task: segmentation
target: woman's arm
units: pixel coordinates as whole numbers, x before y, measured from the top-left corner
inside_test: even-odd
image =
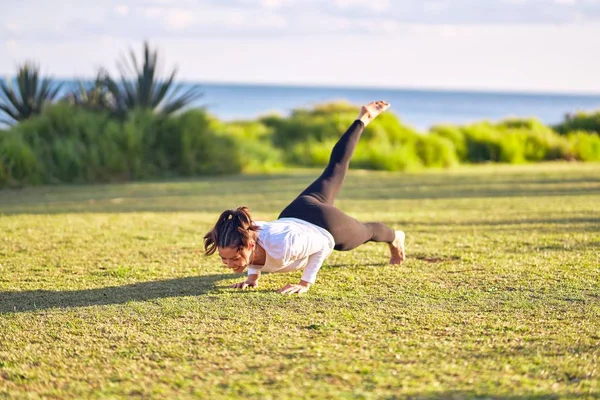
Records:
[[[308,257],[307,265],[304,270],[301,279],[306,282],[312,284],[316,281],[317,274],[327,256],[331,253],[331,249],[325,247],[313,254]],[[327,245],[329,243],[324,243]]]
[[[280,289],[278,292],[284,294],[300,294],[306,292],[309,288],[316,280],[317,275],[326,257],[331,253],[333,249],[329,239],[320,235],[318,236],[312,236],[308,242],[309,244],[306,249],[309,254],[306,267],[304,268],[301,280],[298,284],[289,284]]]

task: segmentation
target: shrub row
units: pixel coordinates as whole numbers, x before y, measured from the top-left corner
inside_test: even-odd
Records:
[[[140,110],[129,114],[125,120],[118,120],[101,113],[92,112],[62,104],[58,104],[47,108],[41,115],[27,120],[0,134],[0,186],[64,182],[98,182],[132,180],[176,176],[188,176],[201,174],[234,173],[241,171],[241,164],[233,138],[219,134],[211,128],[212,120],[202,110],[192,110],[175,117],[167,117]]]
[[[291,166],[321,167],[326,164],[334,144],[356,117],[359,108],[345,103],[331,103],[308,109],[295,110],[289,117],[267,116],[256,120],[225,123],[213,118],[198,108],[178,115],[166,116],[140,110],[132,112],[123,120],[105,114],[63,104],[51,105],[40,115],[0,132],[0,187],[18,185],[66,182],[100,182],[245,172],[264,172]],[[352,160],[354,168],[397,171],[429,167],[449,167],[462,163],[498,162],[519,163],[558,160],[600,161],[600,136],[579,123],[566,121],[560,129],[578,128],[572,131],[557,131],[536,120],[507,120],[499,123],[483,122],[464,126],[444,125],[434,126],[428,134],[421,134],[404,124],[392,113],[385,113],[372,122],[365,130]]]

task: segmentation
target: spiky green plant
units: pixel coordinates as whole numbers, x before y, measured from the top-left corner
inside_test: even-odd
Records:
[[[112,94],[105,83],[102,73],[100,71],[93,82],[89,82],[79,81],[78,87],[66,95],[63,99],[65,101],[69,104],[75,106],[79,106],[94,111],[113,110],[115,105],[114,99]]]
[[[175,84],[176,68],[171,72],[166,79],[160,79],[160,67],[158,61],[158,51],[150,49],[148,42],[144,42],[143,58],[141,66],[133,50],[129,51],[129,60],[125,57],[117,64],[120,74],[120,80],[113,79],[105,69],[102,72],[107,89],[113,95],[115,111],[121,114],[125,114],[136,108],[156,110],[166,114],[170,114],[182,109],[203,95],[195,85],[185,90],[181,84]]]
[[[9,79],[0,81],[0,112],[5,115],[0,118],[0,123],[13,124],[40,113],[45,103],[53,101],[57,96],[62,85],[55,83],[49,76],[41,77],[39,65],[28,61],[18,67],[18,72],[15,80]]]

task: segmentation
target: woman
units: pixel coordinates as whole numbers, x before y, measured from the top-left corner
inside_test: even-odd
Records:
[[[391,252],[390,264],[398,264],[404,261],[405,232],[393,230],[380,222],[361,223],[333,206],[334,201],[342,186],[352,155],[365,126],[391,105],[383,101],[376,101],[362,107],[358,117],[333,148],[329,162],[322,175],[309,186],[281,212],[277,220],[269,222],[253,221],[248,209],[244,207],[223,212],[212,230],[204,236],[205,254],[210,255],[218,251],[224,265],[240,274],[248,267],[247,279],[231,286],[238,289],[257,286],[261,272],[285,272],[303,270],[302,278],[298,284],[289,284],[277,291],[282,294],[305,293],[314,282],[324,260],[333,250],[346,251],[353,249],[366,242],[384,242],[388,244]]]

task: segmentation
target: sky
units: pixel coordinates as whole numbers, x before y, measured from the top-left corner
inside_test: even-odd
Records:
[[[13,76],[18,65],[28,60],[39,63],[43,73],[59,78],[92,78],[100,66],[116,73],[117,61],[131,50],[140,56],[145,39],[159,52],[165,73],[177,67],[177,80],[206,83],[246,83],[494,91],[577,93],[600,93],[600,0],[119,0],[22,0],[3,2],[3,17],[0,22],[0,75]]]

